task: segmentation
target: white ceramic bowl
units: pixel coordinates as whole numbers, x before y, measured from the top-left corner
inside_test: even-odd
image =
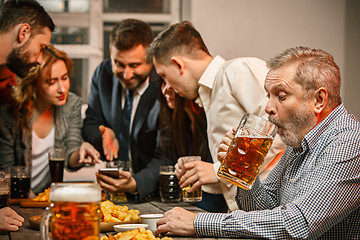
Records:
[[[119,225],[114,225],[114,230],[117,232],[123,232],[131,230],[138,228],[145,227],[143,228],[148,228],[148,224],[121,224]]]
[[[164,215],[162,214],[142,214],[141,216],[140,214],[141,222],[141,223],[146,224],[148,224],[148,229],[149,229],[154,232],[156,229],[156,222]]]

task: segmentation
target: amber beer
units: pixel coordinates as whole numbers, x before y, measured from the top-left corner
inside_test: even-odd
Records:
[[[92,240],[99,239],[100,210],[101,192],[99,186],[93,183],[57,183],[52,186],[50,193],[50,215],[51,217],[49,221],[50,229],[50,239],[55,240],[73,240],[90,239]],[[47,239],[46,237],[42,239]]]
[[[276,126],[265,119],[259,117],[251,114],[246,114],[240,123],[240,124],[235,136],[230,145],[227,153],[218,171],[218,176],[227,181],[239,187],[250,190],[257,176],[267,154],[271,146],[277,130]]]
[[[189,190],[193,185],[193,183],[191,184],[182,189],[183,196],[183,201],[186,202],[197,202],[202,200],[202,192],[201,187],[198,188],[192,192],[188,192]],[[186,162],[197,161],[201,161],[201,157],[199,156],[185,156],[180,158],[182,162],[183,166]]]

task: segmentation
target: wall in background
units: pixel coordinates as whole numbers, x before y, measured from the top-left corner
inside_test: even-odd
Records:
[[[182,19],[191,21],[200,32],[212,55],[221,55],[227,59],[238,57],[251,56],[258,57],[265,60],[287,48],[300,45],[315,48],[320,48],[332,54],[340,68],[343,81],[342,94],[346,107],[360,119],[360,95],[356,90],[360,90],[358,80],[359,76],[359,52],[360,12],[359,1],[355,0],[258,0],[254,1],[248,0],[183,0],[183,10]],[[354,45],[356,45],[357,52],[354,52]],[[348,65],[351,61],[352,66]]]

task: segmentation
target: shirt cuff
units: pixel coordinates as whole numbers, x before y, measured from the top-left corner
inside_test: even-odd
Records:
[[[196,216],[194,223],[195,231],[196,235],[200,236],[204,236],[221,237],[221,222],[224,215],[225,214],[219,213],[198,213]]]

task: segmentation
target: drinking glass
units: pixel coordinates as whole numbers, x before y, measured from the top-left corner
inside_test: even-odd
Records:
[[[233,139],[218,171],[217,175],[221,178],[237,186],[248,190],[252,187],[267,154],[271,146],[277,131],[277,127],[272,123],[265,119],[255,115],[246,113],[243,117],[236,132],[234,139]]]
[[[41,240],[59,240],[88,239],[99,239],[100,229],[100,209],[101,193],[100,186],[96,183],[52,183],[50,191],[50,207],[46,209],[42,215],[40,227],[41,235]]]
[[[0,208],[7,207],[9,206],[10,190],[10,185],[8,180],[6,176],[6,171],[0,171]]]
[[[181,201],[182,194],[182,190],[179,185],[179,181],[176,176],[175,171],[175,167],[173,166],[160,166],[159,177],[159,188],[160,198],[161,202],[172,202],[172,203]]]
[[[202,192],[201,187],[198,188],[192,192],[188,192],[188,191],[193,185],[194,184],[189,184],[189,185],[182,189],[183,197],[183,201],[186,202],[197,202],[202,200]],[[181,159],[183,166],[186,162],[197,161],[201,161],[201,157],[199,156],[185,156],[180,158],[180,161]]]
[[[106,165],[107,168],[117,168],[120,170],[126,171],[130,171],[130,166],[129,161],[119,160],[115,160],[113,161],[107,162]],[[127,202],[127,198],[125,192],[117,192],[115,193],[109,192],[110,200],[115,203],[122,203]]]
[[[52,148],[48,150],[48,157],[50,170],[51,180],[52,183],[59,182],[63,182],[64,169],[65,155],[65,149],[63,148]]]
[[[11,179],[11,185],[10,183],[11,189],[11,198],[14,199],[21,199],[28,198],[30,191],[30,187],[31,187],[30,183],[31,171],[30,173],[31,168],[26,166],[12,166],[10,167]]]

